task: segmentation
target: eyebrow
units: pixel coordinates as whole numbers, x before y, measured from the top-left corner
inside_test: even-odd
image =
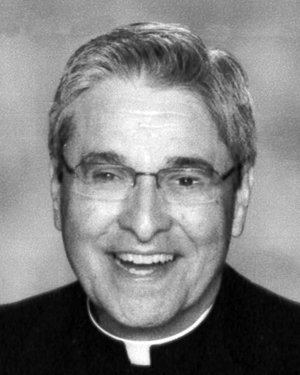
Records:
[[[206,160],[202,158],[196,157],[173,157],[168,159],[167,164],[168,167],[177,168],[199,168],[204,169],[208,171],[213,171],[214,169],[212,165]]]
[[[176,156],[167,159],[167,162],[165,168],[199,168],[207,170],[209,172],[214,170],[213,166],[206,160],[202,158],[196,157],[184,157]],[[116,164],[127,165],[126,158],[125,156],[116,153],[112,151],[108,151],[104,152],[90,152],[82,156],[81,161],[85,163],[103,163]]]
[[[120,164],[125,164],[125,158],[122,156],[116,153],[111,151],[106,151],[108,152],[90,152],[86,154],[81,157],[81,162],[90,163],[101,163]]]

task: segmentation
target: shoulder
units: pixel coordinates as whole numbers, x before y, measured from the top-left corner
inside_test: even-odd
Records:
[[[277,327],[280,326],[278,320],[282,320],[282,325],[288,327],[289,325],[300,321],[300,304],[297,302],[289,300],[270,291],[256,284],[240,274],[228,266],[225,270],[223,282],[227,300],[231,305],[232,310],[240,314],[245,313],[249,316],[250,311],[254,319],[257,318],[261,319],[265,318],[271,325],[273,321],[277,321]]]
[[[22,300],[17,302],[6,304],[0,306],[0,321],[12,321],[16,318],[23,320],[30,318],[34,320],[42,312],[47,309],[47,310],[51,309],[59,310],[67,305],[76,301],[81,297],[83,293],[79,285],[76,281],[75,283],[70,284],[45,293]]]
[[[244,360],[248,360],[252,363],[264,363],[268,362],[283,369],[298,366],[297,369],[300,369],[300,360],[299,356],[300,348],[300,304],[286,299],[259,286],[242,276],[228,266],[224,273],[222,289],[221,305],[223,306],[224,312],[225,325],[228,337],[230,337],[228,345]]]
[[[58,331],[65,326],[65,322],[70,320],[71,312],[76,310],[78,306],[84,303],[85,299],[84,294],[78,283],[74,283],[55,290],[14,303],[0,306],[0,336],[1,334],[0,346],[2,353],[7,349],[14,347],[16,348],[20,346],[27,340],[29,336],[37,335],[41,332],[51,332]]]

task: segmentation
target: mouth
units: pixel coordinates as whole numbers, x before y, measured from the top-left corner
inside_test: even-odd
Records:
[[[153,254],[137,254],[127,252],[129,253],[114,253],[114,259],[119,267],[133,275],[138,276],[149,276],[164,269],[166,269],[175,261],[176,257],[174,254],[167,254],[163,253]]]

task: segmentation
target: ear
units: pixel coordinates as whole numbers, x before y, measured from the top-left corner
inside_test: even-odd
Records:
[[[53,160],[51,160],[50,169],[51,183],[50,188],[53,206],[53,209],[54,223],[57,230],[61,230],[61,183],[58,178],[57,173],[57,162]]]
[[[244,226],[246,219],[247,211],[250,200],[251,191],[253,187],[254,179],[253,167],[245,169],[247,170],[242,171],[243,175],[240,187],[239,188],[236,193],[235,202],[234,216],[231,234],[235,237],[237,237],[241,235],[243,231]]]

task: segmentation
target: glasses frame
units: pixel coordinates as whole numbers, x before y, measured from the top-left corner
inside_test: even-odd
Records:
[[[212,186],[217,186],[223,183],[227,179],[235,172],[240,172],[241,168],[242,167],[240,163],[233,165],[229,170],[222,174],[221,174],[212,167],[208,168],[196,168],[192,167],[182,168],[167,168],[161,169],[155,173],[149,172],[145,172],[137,171],[130,167],[120,164],[116,165],[108,163],[104,163],[104,165],[107,165],[120,167],[128,172],[128,173],[132,178],[132,182],[131,186],[133,189],[136,185],[138,175],[139,176],[151,176],[155,178],[156,182],[156,186],[159,190],[161,187],[160,181],[163,179],[159,176],[163,176],[170,171],[181,171],[204,170],[211,174],[212,182]],[[74,176],[84,184],[86,184],[86,181],[82,180],[79,175],[76,171],[77,168],[81,166],[82,162],[81,162],[74,168],[69,165],[66,160],[62,153],[61,159],[65,168],[68,173]]]

